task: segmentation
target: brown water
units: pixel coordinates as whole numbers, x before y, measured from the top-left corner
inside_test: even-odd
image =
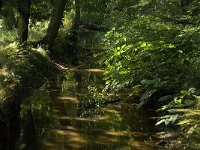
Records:
[[[137,104],[132,100],[104,105],[100,105],[100,99],[101,95],[100,93],[103,87],[102,80],[102,73],[91,70],[76,71],[72,70],[68,72],[67,71],[64,77],[59,77],[53,81],[50,81],[41,88],[35,91],[33,95],[22,105],[22,110],[21,114],[22,118],[21,138],[18,145],[18,149],[31,150],[79,150],[151,150],[160,149],[157,145],[160,139],[157,137],[158,129],[154,126],[155,122],[153,115],[149,112],[142,111],[139,112],[136,110]],[[85,104],[97,101],[96,107],[80,108],[80,103]]]

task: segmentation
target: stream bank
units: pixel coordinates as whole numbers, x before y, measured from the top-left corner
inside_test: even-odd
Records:
[[[36,89],[43,85],[46,81],[46,80],[51,78],[59,72],[58,68],[45,56],[41,53],[29,47],[22,47],[15,45],[15,42],[0,50],[1,54],[1,66],[2,66],[0,75],[1,79],[0,108],[0,130],[1,134],[0,139],[0,145],[1,149],[10,150],[14,150],[17,144],[12,142],[19,138],[20,120],[20,110],[21,102],[28,96]]]

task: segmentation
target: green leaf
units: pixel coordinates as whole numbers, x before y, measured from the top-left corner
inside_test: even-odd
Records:
[[[169,48],[175,48],[175,45],[171,44],[169,44]]]
[[[130,73],[127,71],[120,71],[119,73],[120,75],[124,75]]]
[[[157,126],[161,124],[166,122],[165,121],[165,120],[161,120],[159,121],[154,125]]]
[[[142,96],[140,100],[142,101],[146,100],[152,96],[152,94],[153,94],[158,90],[156,89],[152,89],[154,90],[149,90],[145,91],[145,92]]]
[[[143,48],[147,46],[147,43],[145,42],[141,42],[140,45],[141,48]]]

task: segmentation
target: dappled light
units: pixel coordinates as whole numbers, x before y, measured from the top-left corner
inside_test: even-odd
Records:
[[[59,64],[56,64],[57,66],[64,70],[68,71],[81,72],[98,72],[96,73],[100,72],[104,72],[104,69],[95,68],[83,69],[80,68],[80,69],[76,67],[72,68],[71,67],[69,68]]]
[[[78,103],[79,102],[77,98],[75,97],[61,96],[62,97],[57,97],[57,99],[63,102],[65,102]]]
[[[169,150],[176,150],[181,149],[190,150],[200,150],[200,143],[200,50],[200,0],[62,0],[0,0],[0,134],[0,150],[107,150]]]
[[[32,111],[35,121],[36,119],[35,125],[37,130],[38,136],[42,136],[41,142],[44,149],[82,149],[92,149],[96,148],[101,149],[113,149],[126,147],[130,148],[139,149],[151,149],[158,146],[157,145],[159,137],[155,138],[156,136],[156,132],[150,124],[146,124],[150,118],[145,114],[138,114],[136,110],[137,105],[130,105],[129,103],[125,102],[117,104],[109,105],[105,107],[101,107],[94,109],[80,109],[78,104],[82,101],[90,102],[90,96],[87,96],[88,100],[83,97],[76,98],[76,95],[81,93],[76,94],[73,92],[77,90],[85,92],[90,92],[89,89],[82,90],[78,89],[77,85],[72,83],[76,81],[73,81],[64,79],[60,84],[56,83],[52,84],[50,81],[51,88],[48,84],[37,92],[35,96],[32,97]],[[69,83],[70,86],[65,86],[65,90],[63,87],[62,82]],[[41,108],[35,107],[38,103],[42,103]],[[41,120],[43,123],[43,120],[46,120],[43,126],[40,125]],[[38,131],[42,130],[44,131],[43,136]],[[139,121],[137,117],[143,117],[139,119],[144,121]],[[47,86],[49,92],[43,92],[46,91]],[[140,126],[138,129],[138,123]],[[49,134],[44,134],[47,132]],[[40,95],[39,97],[37,93]]]

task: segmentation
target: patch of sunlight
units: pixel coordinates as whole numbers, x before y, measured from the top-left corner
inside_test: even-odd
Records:
[[[44,32],[45,34],[48,27],[48,21],[43,21],[45,22],[37,22],[34,26],[29,29],[29,34],[28,41],[37,41],[41,40],[44,36]]]
[[[82,69],[83,71],[90,72],[104,72],[106,70],[102,69],[96,68],[93,68],[89,69]]]
[[[85,139],[79,136],[81,135],[77,134],[76,137],[73,137],[69,139],[69,142],[77,142],[83,144],[85,143],[85,145],[88,141]]]
[[[109,97],[115,96],[118,95],[114,93],[110,93],[102,92],[98,94],[101,96],[105,96],[105,95]]]
[[[43,46],[39,46],[36,48],[32,48],[33,50],[38,52],[42,55],[46,57],[47,55],[48,57],[47,51],[43,48],[41,47]]]
[[[2,43],[1,46],[6,45],[7,45],[7,43],[13,42],[15,39],[16,41],[17,33],[16,31],[8,31],[1,29],[0,32],[0,42]]]
[[[73,126],[65,126],[64,129],[78,131],[76,130],[80,130],[79,129]]]
[[[4,49],[14,50],[18,50],[18,46],[17,42],[13,42],[11,43],[9,43],[6,47],[5,45]]]
[[[57,130],[56,133],[58,136],[64,136],[68,138],[69,139],[65,142],[72,144],[73,146],[73,143],[78,143],[76,142],[83,144],[87,144],[88,142],[85,138],[81,137],[81,134],[80,133],[68,130]]]
[[[106,108],[102,108],[103,111],[111,113],[120,113],[118,111],[113,109],[108,108],[104,107]]]
[[[160,139],[169,138],[176,136],[178,134],[176,132],[172,132],[166,131],[168,132],[161,131],[163,132],[157,132],[155,135],[155,137]]]
[[[185,125],[188,124],[186,125],[191,124],[191,122],[195,121],[191,119],[185,119],[180,121],[176,124],[181,125]]]
[[[184,116],[187,117],[198,115],[200,114],[200,110],[186,109],[178,109],[175,111],[179,112],[184,113]]]
[[[54,118],[62,120],[74,120],[84,122],[93,122],[93,120],[88,118],[72,117],[66,116],[62,116],[54,115]]]
[[[72,136],[75,137],[73,136],[78,137],[81,135],[79,133],[72,131],[66,130],[62,130],[58,129],[60,130],[56,130],[56,134],[64,136]]]
[[[84,69],[80,69],[77,67],[70,68],[60,64],[56,63],[56,64],[60,69],[68,71],[77,72],[94,72],[98,73],[102,72],[102,74],[105,70],[102,68],[94,68]]]
[[[55,63],[57,67],[58,67],[63,70],[66,70],[73,71],[74,68],[68,68],[63,65],[56,63]]]
[[[64,68],[67,70],[75,72],[94,72],[98,73],[106,71],[104,69],[96,68],[84,69],[80,69],[76,67],[72,68]]]
[[[176,109],[177,112],[181,112],[190,113],[196,111],[194,112],[199,112],[200,114],[200,110],[187,109]]]
[[[1,102],[6,94],[5,90],[1,89],[0,90],[0,100]]]
[[[45,145],[46,146],[50,148],[56,148],[58,146],[54,143],[52,143],[46,142]]]
[[[108,119],[108,117],[105,116],[101,116],[100,118],[97,118],[98,120],[104,121]],[[95,118],[96,119],[96,118]]]
[[[62,96],[56,98],[59,100],[63,100],[62,101],[74,103],[78,103],[79,101],[76,97]]]
[[[9,73],[6,67],[5,66],[1,69],[0,70],[0,74],[3,76],[9,76]]]
[[[72,26],[73,18],[74,13],[72,9],[70,12],[64,14],[63,21],[63,27],[61,29],[61,33],[63,31],[67,32],[68,30],[69,32]]]
[[[120,140],[116,138],[112,137],[111,139],[109,136],[106,136],[102,135],[98,137],[98,140],[94,141],[94,143],[99,144],[107,144],[116,143],[120,142]]]
[[[106,131],[105,134],[111,136],[109,135],[113,136],[117,136],[128,135],[128,132],[126,131]]]

